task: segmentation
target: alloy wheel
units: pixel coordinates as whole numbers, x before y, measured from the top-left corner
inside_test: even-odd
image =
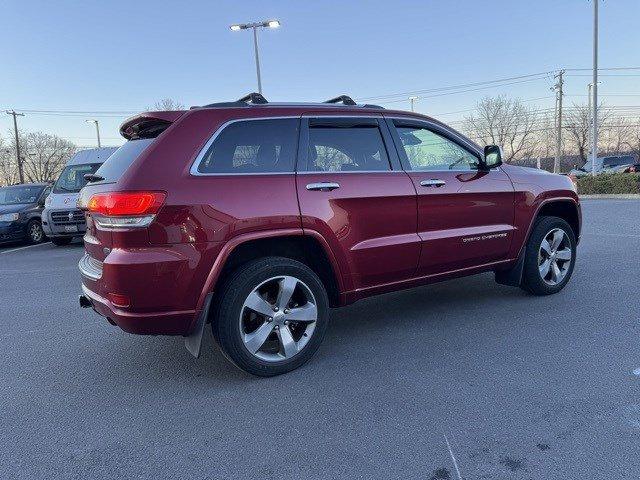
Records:
[[[268,279],[253,289],[244,302],[240,313],[239,324],[241,337],[245,347],[251,354],[267,362],[276,362],[290,359],[299,353],[307,344],[315,329],[318,318],[318,310],[315,298],[310,288],[302,281],[292,276],[284,275]]]
[[[538,265],[540,276],[545,283],[551,286],[555,286],[562,282],[569,271],[573,257],[571,242],[565,231],[559,228],[554,228],[544,236],[539,249],[538,256]]]
[[[29,234],[32,242],[34,243],[38,243],[42,241],[44,234],[41,226],[37,223],[33,223],[30,228],[29,230]]]

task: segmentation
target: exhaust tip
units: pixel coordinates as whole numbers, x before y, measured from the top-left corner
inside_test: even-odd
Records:
[[[79,303],[80,307],[85,308],[91,308],[92,306],[91,300],[87,297],[84,295],[79,295]]]

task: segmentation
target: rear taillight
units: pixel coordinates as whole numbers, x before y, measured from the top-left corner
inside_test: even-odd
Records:
[[[87,204],[87,209],[98,227],[117,229],[125,228],[146,227],[152,222],[155,216],[162,206],[166,197],[166,193],[160,192],[108,192],[92,195]]]

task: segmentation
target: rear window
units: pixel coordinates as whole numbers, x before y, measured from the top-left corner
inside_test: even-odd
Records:
[[[143,139],[133,140],[127,142],[110,156],[98,169],[95,173],[96,175],[104,178],[100,183],[110,183],[117,182],[128,168],[154,140],[154,138],[147,138]]]
[[[83,175],[95,173],[101,164],[97,163],[93,164],[70,165],[65,168],[54,185],[53,189],[53,193],[77,193],[87,183]]]
[[[198,164],[197,172],[207,174],[229,174],[278,173],[293,172],[297,145],[298,119],[285,119],[246,120],[234,122],[228,125],[219,133]]]

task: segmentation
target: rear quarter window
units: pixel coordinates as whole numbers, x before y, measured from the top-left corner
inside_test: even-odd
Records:
[[[136,158],[138,158],[142,153],[155,139],[153,138],[146,138],[144,139],[130,140],[113,153],[98,169],[95,174],[105,179],[95,183],[113,183],[118,181],[126,171]]]
[[[287,119],[262,119],[236,121],[227,125],[218,133],[197,162],[197,173],[204,174],[240,174],[263,173],[280,173],[293,172],[297,146],[299,119],[295,118]]]

